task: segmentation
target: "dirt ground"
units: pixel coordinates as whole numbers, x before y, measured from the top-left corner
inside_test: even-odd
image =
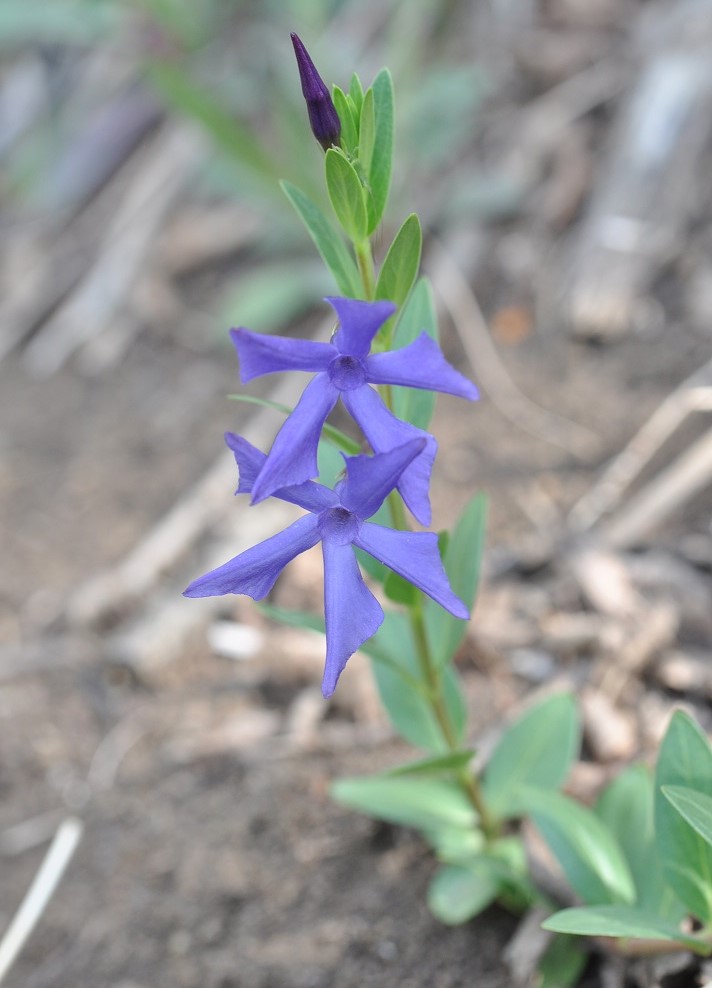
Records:
[[[323,646],[315,635],[272,627],[245,599],[220,601],[210,612],[178,595],[204,567],[205,552],[233,555],[229,538],[248,508],[231,500],[229,483],[208,521],[135,600],[128,593],[90,620],[77,609],[77,594],[91,579],[116,569],[217,461],[222,432],[255,423],[256,409],[224,400],[236,387],[236,361],[220,333],[199,347],[189,345],[191,306],[180,331],[160,320],[142,325],[120,361],[101,374],[89,374],[75,358],[48,378],[30,374],[21,346],[0,362],[0,525],[3,539],[0,598],[0,934],[9,924],[58,826],[69,816],[82,821],[82,839],[56,894],[6,981],[8,988],[345,988],[367,985],[412,988],[506,988],[512,983],[504,952],[520,921],[495,907],[462,927],[444,927],[428,913],[424,895],[436,865],[418,836],[356,815],[330,802],[330,780],[394,765],[414,754],[394,739],[379,709],[365,658],[355,657],[332,703],[318,695]],[[547,438],[516,410],[488,361],[473,367],[455,321],[443,322],[447,356],[481,385],[484,398],[470,409],[440,397],[432,429],[441,443],[433,483],[434,523],[445,528],[477,488],[488,492],[491,508],[485,581],[471,629],[458,661],[470,710],[469,740],[486,743],[530,694],[557,684],[577,690],[583,703],[587,748],[572,787],[589,798],[615,768],[638,756],[650,758],[673,704],[683,702],[711,729],[712,680],[705,668],[712,639],[712,541],[709,484],[632,542],[612,551],[637,596],[649,609],[637,625],[606,610],[572,564],[571,545],[598,545],[595,527],[584,539],[567,527],[566,514],[667,396],[712,356],[712,299],[705,319],[701,285],[709,278],[712,212],[709,182],[699,186],[695,216],[680,219],[682,242],[655,266],[641,294],[653,316],[613,339],[576,339],[562,319],[549,319],[559,295],[546,289],[562,277],[606,169],[606,148],[623,94],[577,119],[564,133],[581,151],[585,181],[565,223],[548,212],[558,159],[554,153],[513,217],[478,227],[471,255],[464,259],[447,230],[439,233],[468,274],[507,377],[538,407],[556,412],[567,424]],[[548,87],[581,71],[578,61],[547,84],[532,59],[521,58],[512,83],[493,99],[476,151],[485,155],[505,111],[525,113]],[[600,685],[616,658],[602,632],[619,620],[622,655],[653,613],[673,616],[612,696]],[[594,28],[571,15],[568,23],[538,26],[605,56],[625,53],[634,27],[617,14]],[[308,554],[281,577],[273,600],[319,608],[319,563]],[[637,481],[639,489],[701,435],[707,420],[700,412],[665,444]],[[235,659],[209,644],[207,632],[235,619],[254,636]],[[238,272],[242,258],[234,255],[184,289],[194,302]],[[591,431],[593,442],[564,450],[558,440],[573,422]],[[556,637],[562,617],[589,620],[588,638]],[[604,965],[594,956],[582,985],[599,988]],[[298,324],[312,332],[324,314],[318,310]],[[700,174],[712,175],[710,148],[701,155]],[[425,254],[438,291],[438,254]]]

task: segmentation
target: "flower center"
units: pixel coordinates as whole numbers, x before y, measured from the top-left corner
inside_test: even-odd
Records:
[[[345,508],[339,506],[324,510],[319,517],[319,530],[322,540],[331,542],[337,545],[345,545],[351,543],[357,535],[361,524],[356,516]]]
[[[339,355],[332,360],[328,369],[330,379],[334,386],[341,391],[349,391],[361,387],[365,382],[365,372],[361,361],[356,357],[348,355]]]

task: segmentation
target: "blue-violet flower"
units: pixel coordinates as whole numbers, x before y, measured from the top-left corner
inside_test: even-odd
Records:
[[[326,298],[335,310],[340,324],[329,343],[258,334],[243,328],[230,330],[240,361],[241,382],[245,383],[258,376],[292,369],[317,372],[277,435],[270,452],[252,487],[252,504],[260,501],[281,489],[317,476],[317,448],[323,424],[340,397],[376,454],[386,452],[418,437],[423,443],[422,450],[403,471],[397,481],[397,488],[414,517],[423,525],[430,525],[431,513],[428,489],[437,442],[430,434],[394,417],[370,384],[398,385],[448,393],[475,401],[478,396],[477,388],[446,361],[437,345],[425,331],[405,348],[370,355],[371,341],[385,321],[397,310],[395,304],[385,301],[371,302],[338,297]]]
[[[322,688],[325,697],[331,696],[348,658],[379,629],[384,617],[382,608],[363,581],[353,549],[359,547],[409,581],[458,618],[468,619],[468,609],[451,589],[439,555],[437,536],[433,533],[397,531],[366,521],[377,511],[409,464],[422,452],[424,441],[418,438],[385,453],[345,457],[347,475],[333,490],[310,480],[274,491],[277,497],[296,504],[310,512],[282,532],[249,549],[191,583],[183,595],[193,597],[243,593],[259,601],[269,593],[286,563],[321,541],[324,564],[324,597],[327,652]],[[236,493],[250,493],[267,457],[243,438],[227,432],[225,440],[234,453],[239,472],[239,484]]]

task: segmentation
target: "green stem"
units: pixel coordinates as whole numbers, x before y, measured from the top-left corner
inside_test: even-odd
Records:
[[[422,680],[426,688],[424,692],[449,751],[454,752],[459,748],[457,734],[449,714],[443,693],[443,677],[433,659],[427,635],[421,597],[408,609]],[[491,816],[485,802],[479,781],[471,772],[464,768],[457,772],[457,778],[478,816],[480,825],[486,837],[491,840],[498,836],[498,826]],[[375,272],[370,240],[353,243],[366,300],[373,299],[375,292]],[[409,527],[404,505],[395,489],[389,496],[388,502],[394,528],[406,532]],[[388,386],[383,386],[380,391],[388,410],[393,411],[392,389]]]
[[[354,246],[356,257],[364,291],[364,296],[366,300],[373,300],[375,293],[375,275],[374,264],[370,241],[366,240],[361,242],[355,242]]]

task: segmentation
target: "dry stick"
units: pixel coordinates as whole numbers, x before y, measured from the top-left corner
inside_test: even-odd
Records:
[[[58,885],[60,880],[76,849],[83,833],[83,824],[79,819],[72,817],[64,821],[57,831],[37,874],[20,907],[0,943],[0,984],[13,965],[47,906]]]
[[[476,379],[503,416],[525,433],[560,447],[582,458],[587,458],[599,445],[598,437],[588,429],[537,405],[518,389],[507,372],[491,339],[486,322],[475,296],[465,278],[445,247],[435,239],[431,244],[434,264],[431,274],[435,286],[449,314],[471,364]]]
[[[130,287],[139,275],[164,221],[166,213],[194,172],[203,152],[203,142],[192,130],[181,127],[161,132],[157,137],[147,166],[141,170],[129,188],[100,248],[97,261],[66,302],[44,326],[27,348],[25,358],[29,370],[38,376],[48,376],[60,369],[75,350],[105,328],[122,304]]]
[[[616,548],[628,548],[637,543],[676,509],[690,499],[712,481],[712,429],[710,429],[634,497],[627,504],[600,532],[606,544]]]
[[[712,360],[688,378],[667,397],[628,444],[616,457],[593,487],[578,501],[571,511],[568,525],[579,531],[590,529],[601,517],[621,501],[623,495],[644,468],[667,440],[693,411],[712,411]]]

